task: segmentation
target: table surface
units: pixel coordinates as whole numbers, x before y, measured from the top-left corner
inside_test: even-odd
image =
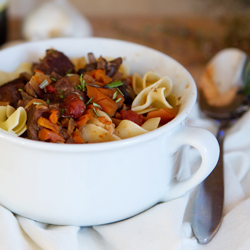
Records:
[[[207,61],[218,51],[226,47],[237,47],[242,49],[248,53],[250,50],[250,32],[248,22],[250,19],[242,17],[218,18],[186,17],[149,17],[121,16],[119,17],[102,17],[96,18],[88,17],[93,29],[93,35],[97,37],[103,37],[119,39],[139,43],[151,47],[169,55],[178,61],[187,68],[194,78],[197,83]],[[22,20],[14,19],[9,20],[9,28],[8,41],[18,40],[22,39]]]

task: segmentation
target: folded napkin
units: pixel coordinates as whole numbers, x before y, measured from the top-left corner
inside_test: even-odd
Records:
[[[192,232],[190,221],[190,215],[193,204],[193,200],[196,189],[182,197],[169,202],[158,204],[144,212],[129,219],[119,222],[110,224],[91,227],[61,226],[50,225],[33,221],[14,214],[0,205],[0,249],[9,250],[84,250],[184,250],[250,250],[250,171],[248,171],[250,164],[250,137],[248,133],[250,126],[250,112],[247,112],[241,119],[237,121],[227,133],[225,141],[225,162],[224,166],[225,178],[225,198],[224,217],[220,230],[212,241],[205,245],[198,244]],[[188,120],[189,125],[203,127],[216,134],[217,127],[215,122],[204,118],[199,112],[198,106],[195,107]],[[195,149],[189,147],[188,154],[185,154],[186,170],[186,175],[193,171],[199,165],[200,159],[199,155]]]

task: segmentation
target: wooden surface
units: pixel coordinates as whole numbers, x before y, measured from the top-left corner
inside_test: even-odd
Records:
[[[244,26],[249,27],[248,20],[236,17],[230,19],[226,18],[214,19],[193,18],[187,17],[178,18],[156,17],[152,18],[146,17],[104,17],[100,18],[88,18],[93,28],[94,36],[101,37],[115,38],[138,43],[151,47],[169,55],[178,61],[187,68],[197,82],[206,62],[218,51],[226,47],[239,47],[247,52],[250,51],[250,31],[246,30]],[[22,39],[22,34],[21,30],[22,24],[22,20],[10,20],[9,25],[8,41],[13,41]]]

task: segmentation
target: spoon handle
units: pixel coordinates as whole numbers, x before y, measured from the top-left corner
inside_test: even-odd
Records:
[[[192,218],[192,227],[194,234],[196,238],[200,244],[205,244],[211,241],[217,232],[220,226],[222,221],[222,217],[224,198],[224,184],[223,161],[223,146],[225,131],[229,124],[221,124],[219,131],[217,135],[217,139],[219,143],[220,149],[220,154],[218,162],[216,166],[209,176],[200,184],[198,191],[196,195],[193,209]]]

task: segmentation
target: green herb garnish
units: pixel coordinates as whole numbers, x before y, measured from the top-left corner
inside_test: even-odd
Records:
[[[85,80],[83,78],[83,74],[81,74],[80,77],[80,81],[81,85],[78,85],[78,87],[82,90],[86,89],[85,88]],[[79,86],[80,86],[81,87],[79,87]]]
[[[118,103],[121,99],[122,98],[119,98],[114,102]]]
[[[50,79],[55,82],[58,81],[56,79],[50,76]]]
[[[124,96],[124,95],[120,89],[118,87],[117,89],[122,96]]]
[[[105,87],[112,88],[118,87],[123,85],[123,82],[121,81],[118,81],[110,83],[106,85],[105,86]]]
[[[42,89],[44,89],[49,83],[47,79],[46,79],[38,86]]]
[[[82,85],[78,85],[77,88],[81,90],[83,90],[83,89]]]
[[[102,107],[98,104],[94,102],[93,101],[93,106],[95,106],[100,108]]]
[[[95,109],[94,107],[93,110],[96,116],[99,117],[100,117],[100,116]]]
[[[117,93],[117,91],[115,92],[114,93],[112,97],[113,100],[116,99],[118,91]]]
[[[90,104],[93,98],[93,96],[92,96],[85,105],[86,105],[86,106]]]
[[[100,88],[100,86],[98,85],[87,83],[85,84],[92,87]]]
[[[68,69],[66,73],[66,75],[70,73],[71,73],[72,69]]]

